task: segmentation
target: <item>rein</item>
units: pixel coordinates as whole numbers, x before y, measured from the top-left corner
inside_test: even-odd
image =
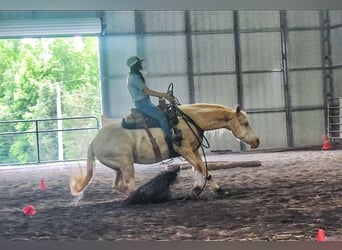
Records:
[[[194,136],[195,136],[199,143],[199,145],[196,149],[196,150],[200,147],[202,146],[206,148],[208,148],[210,147],[209,143],[207,139],[204,135],[204,131],[191,117],[186,114],[177,106],[175,106],[175,109],[180,117],[182,117],[189,128],[192,132]],[[189,122],[193,124],[196,128],[200,136],[198,137],[193,129],[190,125]],[[207,145],[203,145],[203,139],[205,139]]]
[[[203,156],[204,156],[204,160],[206,171],[205,181],[201,189],[197,194],[197,197],[202,193],[206,185],[208,180],[210,180],[211,176],[209,175],[208,177],[208,166],[206,156],[204,149],[205,148],[210,148],[210,145],[207,138],[204,135],[204,130],[190,117],[178,108],[178,106],[176,106],[176,110],[179,114],[184,120],[187,125],[197,140],[199,144],[197,148],[194,150],[196,150],[199,148],[201,148]],[[199,138],[193,129],[190,125],[189,122],[193,124],[195,126],[198,131],[200,135]],[[203,139],[205,139],[207,145],[204,145],[203,143]]]
[[[202,153],[204,157],[204,161],[206,170],[205,182],[202,187],[200,191],[197,194],[198,197],[203,191],[206,185],[208,180],[210,180],[211,176],[209,175],[208,177],[208,166],[206,156],[204,149],[205,148],[210,148],[210,145],[208,140],[204,135],[204,130],[188,115],[183,112],[178,106],[181,105],[181,104],[177,98],[173,96],[173,83],[170,83],[169,87],[168,88],[168,93],[175,98],[175,102],[171,104],[180,117],[182,117],[189,128],[197,140],[199,144],[196,150],[201,147]],[[189,122],[193,124],[198,131],[198,132],[200,136],[199,138],[197,135],[191,126],[190,126]],[[205,146],[203,143],[203,139],[205,140],[206,144]]]

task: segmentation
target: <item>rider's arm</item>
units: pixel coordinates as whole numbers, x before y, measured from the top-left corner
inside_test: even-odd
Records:
[[[167,93],[159,92],[151,89],[145,86],[143,89],[143,91],[146,95],[150,95],[153,96],[167,99],[169,102],[173,102],[174,101],[174,97],[170,95]]]

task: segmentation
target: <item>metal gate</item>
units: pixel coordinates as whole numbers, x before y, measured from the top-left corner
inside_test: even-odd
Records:
[[[4,121],[0,121],[0,166],[9,165],[44,163],[81,160],[85,159],[88,145],[99,129],[99,122],[97,117],[91,116],[84,116],[80,117],[57,118],[45,119],[26,120]]]

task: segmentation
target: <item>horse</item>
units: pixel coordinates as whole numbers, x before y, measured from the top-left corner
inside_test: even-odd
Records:
[[[255,134],[247,118],[247,114],[238,106],[234,109],[222,105],[203,103],[198,103],[194,104],[178,105],[179,110],[186,115],[180,117],[176,126],[181,132],[183,138],[180,144],[173,143],[174,150],[181,156],[190,163],[195,174],[195,178],[194,186],[191,191],[192,195],[198,195],[207,180],[212,191],[218,193],[222,191],[221,187],[215,181],[202,159],[199,149],[201,145],[204,131],[209,131],[224,128],[229,130],[236,139],[248,145],[253,149],[258,148],[260,142],[259,138]],[[93,175],[95,162],[95,158],[104,165],[116,171],[115,178],[113,182],[113,188],[118,190],[127,195],[131,194],[136,188],[135,183],[135,176],[134,163],[141,164],[150,164],[157,163],[150,139],[144,129],[124,129],[121,124],[113,122],[102,127],[98,132],[89,145],[87,153],[87,171],[85,176],[80,175],[71,177],[70,186],[71,195],[77,196],[82,195],[90,183]],[[159,145],[162,161],[170,158],[168,146],[163,132],[160,127],[150,129],[155,141]]]

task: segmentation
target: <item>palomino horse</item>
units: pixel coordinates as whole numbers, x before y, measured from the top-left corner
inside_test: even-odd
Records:
[[[116,177],[112,187],[128,194],[135,190],[135,178],[134,163],[143,164],[149,164],[156,163],[155,155],[149,137],[144,129],[137,129],[133,130],[124,128],[118,123],[111,123],[101,128],[89,146],[87,156],[87,171],[86,176],[74,176],[71,180],[70,185],[71,193],[76,196],[82,194],[88,186],[93,175],[94,163],[95,157],[103,164],[116,171]],[[203,136],[203,131],[208,131],[223,128],[230,130],[235,137],[253,148],[259,147],[259,139],[254,133],[247,119],[247,114],[238,108],[232,109],[221,105],[211,104],[191,104],[178,106],[180,110],[192,119],[196,124],[186,122],[184,118],[180,118],[176,128],[181,130],[183,138],[180,146],[173,145],[175,150],[193,166],[193,170],[197,176],[192,193],[194,195],[198,194],[207,179],[212,191],[217,192],[221,191],[220,187],[211,176],[204,163],[198,150]],[[161,155],[163,160],[170,158],[168,148],[163,131],[159,128],[151,128],[151,132],[160,148]]]

